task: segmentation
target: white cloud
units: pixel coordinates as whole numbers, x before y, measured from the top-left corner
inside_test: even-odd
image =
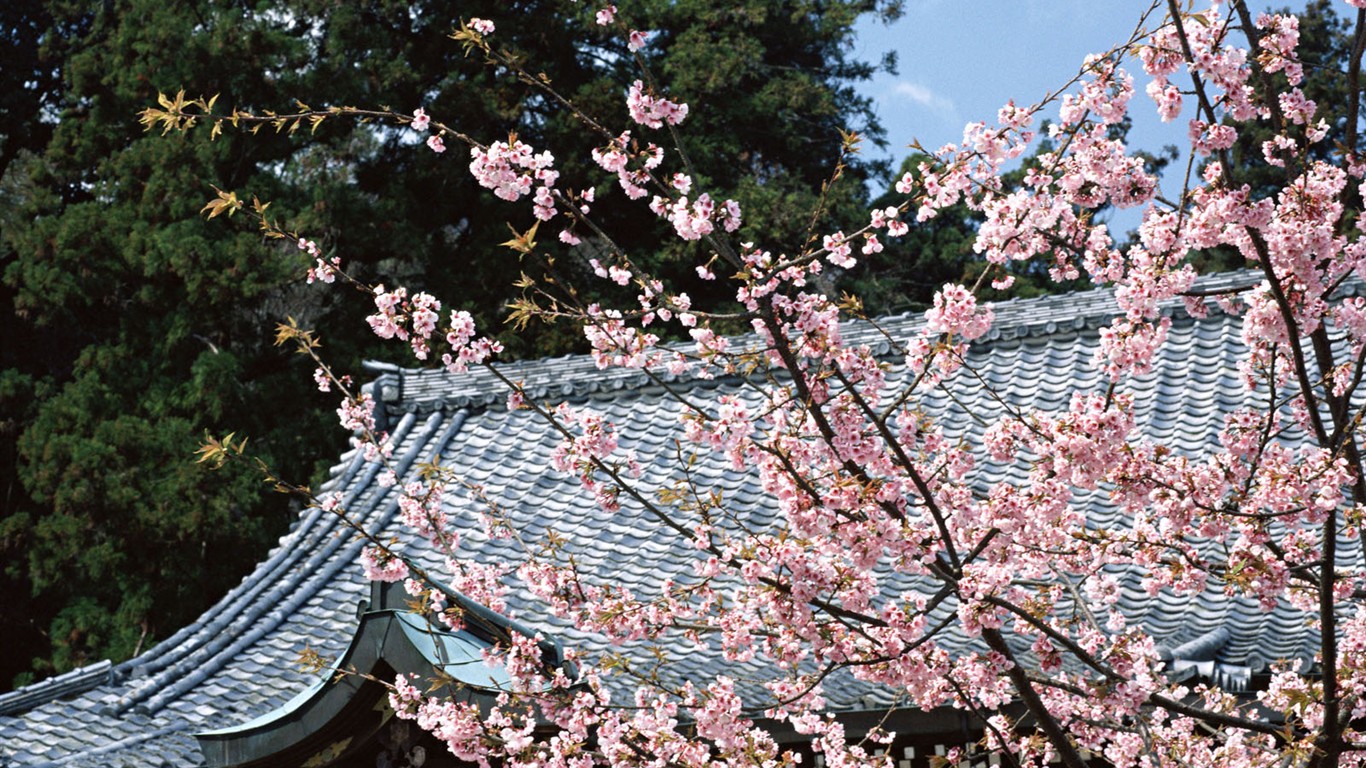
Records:
[[[924,86],[906,81],[899,81],[894,87],[894,92],[920,104],[927,105],[933,100],[934,95],[929,89]]]
[[[947,131],[950,135],[961,128],[963,122],[956,104],[952,99],[936,92],[931,88],[922,84],[908,80],[898,80],[891,86],[891,95],[887,102],[884,116],[893,120],[899,119],[897,113],[901,112],[901,119],[912,120],[923,129],[926,119],[938,124],[937,134]]]
[[[937,112],[951,112],[956,110],[952,100],[935,93],[929,88],[923,85],[904,80],[896,82],[893,88],[894,93],[915,103],[928,108]]]

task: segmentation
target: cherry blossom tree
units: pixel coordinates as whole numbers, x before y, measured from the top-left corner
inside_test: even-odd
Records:
[[[427,696],[419,680],[390,680],[392,707],[447,743],[454,756],[486,765],[782,765],[794,760],[755,719],[760,714],[806,735],[831,765],[887,764],[873,749],[887,732],[850,745],[840,720],[823,716],[822,683],[834,669],[894,691],[911,707],[955,706],[985,716],[984,744],[1010,765],[1087,765],[1087,752],[1115,765],[1333,766],[1366,764],[1365,576],[1338,550],[1360,536],[1366,493],[1358,433],[1365,412],[1358,391],[1366,365],[1366,299],[1340,297],[1342,286],[1366,278],[1366,241],[1361,240],[1360,61],[1366,35],[1366,0],[1353,0],[1357,45],[1339,73],[1351,98],[1345,125],[1329,125],[1302,91],[1296,16],[1254,13],[1240,0],[1198,9],[1159,0],[1137,21],[1133,38],[1086,61],[1073,81],[1033,105],[1008,104],[897,184],[901,200],[842,232],[812,232],[804,243],[737,242],[747,212],[701,186],[676,138],[703,105],[678,103],[640,58],[641,78],[622,87],[630,123],[613,126],[578,109],[499,45],[493,23],[468,18],[452,36],[473,55],[539,86],[600,139],[591,159],[602,176],[583,187],[564,184],[553,148],[462,134],[456,116],[339,107],[277,114],[215,113],[212,100],[167,97],[143,116],[149,128],[292,126],[348,117],[382,120],[414,133],[414,150],[469,156],[468,171],[495,196],[527,207],[508,247],[521,259],[578,258],[627,302],[580,305],[570,284],[527,281],[510,320],[578,323],[600,368],[636,368],[651,376],[744,377],[750,396],[692,405],[680,392],[679,446],[708,460],[746,469],[777,507],[773,526],[745,527],[722,500],[704,501],[706,525],[682,514],[685,502],[643,494],[615,426],[586,408],[537,400],[498,366],[499,345],[435,297],[396,286],[368,285],[373,332],[456,374],[481,365],[508,385],[508,408],[533,410],[563,434],[553,470],[573,474],[604,510],[637,504],[699,552],[695,581],[663,585],[649,600],[592,579],[546,549],[500,567],[463,562],[442,498],[459,479],[441,470],[402,488],[402,516],[418,543],[448,554],[449,574],[420,570],[401,547],[373,539],[362,564],[372,579],[400,582],[456,627],[452,588],[495,608],[516,587],[551,615],[609,640],[654,642],[667,655],[679,633],[731,661],[760,661],[776,671],[759,700],[731,679],[623,686],[598,659],[573,655],[573,665],[547,665],[533,636],[510,633],[496,655],[513,680],[492,710]],[[953,440],[918,405],[972,376],[966,351],[993,327],[993,308],[976,300],[985,285],[1006,291],[1024,263],[1114,289],[1115,319],[1101,331],[1096,363],[1109,385],[1052,412],[1010,406],[978,445]],[[1151,590],[1191,596],[1216,583],[1228,594],[1301,609],[1320,637],[1313,673],[1282,663],[1255,697],[1172,680],[1154,639],[1121,614],[1113,571],[1137,569]],[[869,346],[846,343],[841,327],[858,302],[837,299],[840,274],[916,225],[962,203],[983,216],[973,247],[988,266],[976,285],[944,285],[914,338],[892,338],[911,375],[895,380]],[[1169,334],[1161,304],[1183,298],[1187,312],[1239,315],[1247,354],[1237,367],[1251,403],[1228,417],[1215,450],[1192,457],[1136,435],[1132,396]],[[608,196],[668,222],[679,240],[696,244],[698,280],[731,282],[735,303],[707,307],[640,267],[593,218]],[[1179,189],[1162,194],[1158,181],[1110,129],[1140,108],[1184,129],[1192,157]],[[319,359],[319,387],[341,392],[340,420],[382,462],[392,448],[375,429],[372,400],[322,363],[312,332],[283,325],[280,337]],[[205,207],[210,216],[249,208],[268,235],[293,241],[316,259],[309,281],[346,282],[345,253],[330,254],[226,190]],[[1231,248],[1255,271],[1242,286],[1212,297],[1196,290],[1196,256]],[[1127,528],[1090,528],[1080,495],[1098,489],[1126,515]],[[1090,213],[1103,205],[1143,211],[1135,239],[1125,245]],[[637,52],[651,43],[615,6],[602,5],[596,17]],[[1056,149],[1031,158],[1022,186],[1008,190],[1001,178],[1044,131]],[[1230,150],[1249,125],[1271,130],[1260,157],[1235,160]],[[951,654],[942,644],[950,628],[974,639],[976,651]],[[1278,168],[1274,193],[1254,193],[1243,178]],[[1017,478],[985,483],[978,474],[987,466],[1025,466]],[[231,439],[206,444],[205,458],[224,461],[242,452]],[[933,600],[889,588],[899,579],[934,584]],[[338,498],[312,501],[344,517]],[[486,525],[501,525],[491,500]]]

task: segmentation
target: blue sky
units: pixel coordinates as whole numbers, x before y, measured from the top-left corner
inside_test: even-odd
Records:
[[[907,0],[904,17],[891,26],[866,18],[859,26],[855,53],[864,60],[878,61],[886,50],[898,52],[899,75],[880,74],[862,90],[873,98],[890,138],[892,154],[900,157],[903,148],[917,137],[929,150],[960,138],[964,123],[977,120],[995,121],[995,112],[1011,98],[1022,104],[1031,103],[1066,82],[1077,71],[1088,53],[1101,51],[1128,37],[1148,2],[1129,0]],[[1099,13],[1097,9],[1113,5],[1112,9]]]
[[[880,74],[860,89],[872,98],[889,136],[888,155],[898,162],[910,151],[905,148],[914,138],[930,151],[961,138],[963,124],[981,119],[993,123],[998,109],[1013,97],[1018,104],[1031,104],[1067,82],[1076,73],[1089,53],[1102,52],[1129,38],[1150,3],[1146,0],[905,0],[905,15],[891,26],[867,18],[860,23],[854,54],[863,60],[877,62],[887,50],[899,53],[899,75]],[[1155,150],[1166,144],[1181,144],[1185,139],[1186,115],[1165,126],[1157,118],[1151,100],[1141,91],[1146,82],[1136,62],[1128,67],[1135,75],[1137,93],[1130,107],[1135,118],[1134,145]],[[1255,10],[1274,5],[1260,0],[1252,4]],[[1161,10],[1149,20],[1154,26],[1162,20]],[[1303,4],[1284,0],[1276,5],[1296,7]],[[1044,111],[1044,117],[1056,117],[1056,107]]]

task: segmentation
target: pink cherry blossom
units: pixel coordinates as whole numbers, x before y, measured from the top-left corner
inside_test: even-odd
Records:
[[[496,141],[486,149],[472,148],[470,170],[480,185],[493,191],[495,195],[504,200],[515,201],[527,194],[538,184],[544,192],[537,191],[536,206],[540,213],[547,213],[552,207],[549,195],[560,175],[554,169],[554,156],[548,152],[536,153],[532,147],[514,138],[509,142]]]
[[[925,312],[927,327],[931,332],[953,335],[967,341],[978,338],[989,329],[993,318],[993,311],[988,307],[978,307],[975,297],[961,285],[946,285],[935,295],[933,308]]]
[[[410,126],[415,130],[421,132],[425,132],[428,128],[430,124],[430,118],[421,107],[414,111]]]
[[[637,123],[653,129],[661,128],[664,124],[675,125],[681,124],[688,114],[688,104],[678,103],[650,94],[641,80],[636,80],[628,90],[627,106],[630,117]]]
[[[360,558],[366,577],[371,580],[387,582],[400,581],[408,577],[409,569],[404,561],[385,550],[372,546],[363,549]]]

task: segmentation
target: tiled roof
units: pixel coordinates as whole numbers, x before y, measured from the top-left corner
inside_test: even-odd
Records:
[[[294,663],[306,646],[329,658],[341,652],[350,641],[367,588],[356,564],[361,544],[333,517],[311,509],[258,567],[200,619],[133,660],[92,673],[82,670],[0,696],[0,766],[78,765],[103,766],[194,765],[203,763],[192,733],[237,725],[275,709],[316,680]],[[688,578],[696,552],[686,543],[658,534],[658,524],[628,502],[610,516],[579,491],[576,479],[548,469],[558,436],[533,413],[505,410],[503,387],[484,371],[458,376],[383,368],[374,386],[395,442],[400,476],[412,476],[419,464],[439,460],[495,498],[526,540],[537,540],[552,530],[573,542],[581,565],[606,581],[625,584],[646,595],[662,575]],[[1074,391],[1101,391],[1109,381],[1090,362],[1098,346],[1097,332],[1116,312],[1106,291],[996,304],[996,329],[972,348],[969,361],[983,380],[954,382],[926,400],[925,409],[971,442],[1000,409],[983,388],[990,385],[1015,405],[1063,408]],[[1216,587],[1194,598],[1146,594],[1136,573],[1122,573],[1122,605],[1168,649],[1176,674],[1200,673],[1235,685],[1277,658],[1311,658],[1315,636],[1298,614],[1285,607],[1266,613],[1254,601],[1228,598]],[[1234,365],[1243,352],[1237,318],[1215,312],[1197,321],[1173,303],[1170,340],[1139,384],[1135,408],[1140,434],[1194,455],[1214,446],[1225,413],[1245,403]],[[589,357],[572,356],[504,366],[505,374],[547,399],[572,399],[616,423],[623,447],[641,460],[646,493],[668,487],[679,478],[674,455],[679,406],[639,371],[598,371]],[[343,492],[347,506],[373,533],[396,532],[397,492],[377,482],[378,468],[350,450],[333,470],[325,490]],[[696,468],[700,479],[725,489],[728,507],[747,510],[759,523],[774,513],[756,485],[731,469],[704,462]],[[481,559],[514,557],[509,540],[488,540],[477,532],[475,503],[458,493],[449,503],[454,523],[471,529],[462,546]],[[846,338],[891,353],[886,336],[905,340],[920,322],[912,315],[847,327]],[[834,708],[863,709],[890,703],[886,693],[851,685],[826,688]],[[695,400],[707,401],[726,393],[748,396],[738,380],[673,380]],[[566,645],[599,650],[599,641],[547,623],[528,606],[513,604],[515,619],[557,632]],[[1118,513],[1096,492],[1083,500],[1094,526],[1123,526]],[[705,678],[715,660],[704,652],[681,655],[671,672]],[[1256,284],[1255,276],[1233,273],[1201,284],[1207,289]],[[981,482],[993,482],[1023,468],[984,468]],[[888,358],[895,377],[902,364],[894,354]]]

